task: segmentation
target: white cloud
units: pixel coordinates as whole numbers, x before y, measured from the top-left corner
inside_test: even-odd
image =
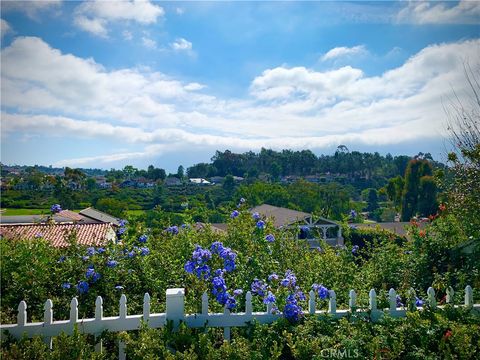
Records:
[[[40,20],[40,13],[47,11],[54,10],[58,10],[61,6],[63,0],[42,0],[40,1],[2,1],[2,12],[9,11],[19,11],[24,13],[32,19],[36,20]]]
[[[183,38],[178,38],[174,41],[176,42],[171,43],[171,48],[177,51],[187,51],[192,49],[192,43],[187,40]]]
[[[104,37],[108,35],[107,26],[109,22],[120,21],[131,21],[146,25],[155,23],[159,17],[163,17],[165,13],[162,7],[154,4],[148,0],[108,1],[95,0],[81,3],[75,10],[75,24],[83,30],[99,36]]]
[[[463,70],[463,61],[468,58],[472,67],[480,66],[478,55],[480,40],[432,45],[418,52],[402,65],[377,76],[368,76],[360,69],[348,66],[326,71],[318,71],[301,66],[289,68],[284,66],[265,70],[252,80],[248,98],[219,98],[206,94],[205,85],[194,82],[183,82],[146,68],[108,70],[92,59],[85,59],[69,54],[63,54],[38,38],[19,37],[1,51],[1,74],[2,108],[7,110],[2,115],[2,136],[8,140],[13,133],[72,138],[112,139],[127,149],[120,154],[111,154],[67,160],[69,165],[77,162],[87,165],[103,162],[150,157],[170,151],[189,153],[212,148],[258,149],[262,147],[299,149],[304,148],[316,149],[344,144],[388,145],[439,137],[445,117],[441,100],[450,94],[453,87],[461,98],[466,88]]]
[[[359,46],[349,47],[336,47],[330,50],[322,57],[322,61],[325,61],[335,59],[341,57],[356,55],[362,55],[367,53],[367,50],[364,45],[357,45]]]
[[[157,45],[155,41],[151,39],[146,37],[142,37],[142,42],[143,46],[149,49],[155,49]]]
[[[407,5],[397,13],[396,20],[401,23],[432,24],[471,24],[478,25],[480,22],[480,2],[476,1],[462,0],[457,3],[449,2],[412,1],[409,1]]]
[[[178,7],[175,9],[176,14],[179,15],[183,15],[185,12],[184,8]]]
[[[0,38],[2,38],[8,33],[12,31],[12,29],[8,23],[8,22],[3,19],[0,19]]]
[[[133,34],[129,31],[128,30],[124,30],[122,33],[123,38],[128,41],[132,40],[133,38]]]

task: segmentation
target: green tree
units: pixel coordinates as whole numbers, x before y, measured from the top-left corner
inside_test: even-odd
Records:
[[[103,198],[98,200],[95,206],[98,210],[102,211],[116,217],[120,218],[125,217],[126,210],[128,209],[128,205],[126,202],[118,200],[114,198]]]
[[[371,187],[368,191],[367,206],[367,211],[373,212],[374,211],[379,208],[378,201],[378,197],[377,190],[372,188]]]

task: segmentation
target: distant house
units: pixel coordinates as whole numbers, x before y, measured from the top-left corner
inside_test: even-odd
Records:
[[[60,224],[56,223],[48,224],[2,224],[0,226],[0,236],[10,239],[27,240],[34,240],[40,238],[47,240],[53,247],[65,247],[69,245],[68,238],[75,238],[76,242],[81,245],[92,246],[99,246],[116,240],[116,234],[111,224],[106,223],[86,224]]]
[[[358,229],[378,229],[386,231],[391,232],[399,236],[407,238],[407,227],[412,225],[410,222],[381,222],[379,223],[367,223],[349,224],[350,227]],[[418,222],[418,226],[421,228],[424,228],[426,223],[424,222]]]
[[[164,180],[164,184],[167,186],[179,186],[183,184],[181,180],[176,177],[168,177]]]
[[[198,185],[211,185],[211,182],[206,180],[207,179],[201,178],[190,178],[189,181],[190,183]]]
[[[344,243],[341,231],[341,226],[335,222],[322,217],[314,218],[311,214],[295,210],[264,204],[253,208],[249,211],[253,214],[258,213],[261,217],[272,219],[276,228],[287,229],[299,229],[299,239],[307,240],[312,248],[320,246],[320,239],[324,240],[327,244],[334,246],[343,246]]]
[[[80,215],[95,221],[99,223],[108,223],[116,226],[120,226],[120,219],[113,217],[113,216],[95,209],[91,207],[79,211],[79,215]]]
[[[210,177],[210,181],[215,184],[220,184],[224,182],[225,178],[220,176],[212,176],[214,177]]]
[[[145,177],[139,177],[141,178],[134,179],[136,187],[141,188],[151,188],[155,187],[156,183],[153,181],[149,179],[143,178]]]

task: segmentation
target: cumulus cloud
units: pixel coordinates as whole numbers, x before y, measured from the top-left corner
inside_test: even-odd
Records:
[[[2,37],[13,30],[12,29],[8,23],[8,22],[3,19],[0,19],[0,38],[4,38]]]
[[[321,59],[323,61],[331,60],[334,59],[347,56],[358,55],[362,55],[367,53],[368,52],[365,46],[363,45],[357,45],[359,46],[349,47],[336,47],[328,51]]]
[[[142,42],[143,46],[149,49],[155,49],[157,46],[156,42],[154,40],[147,37],[142,37]]]
[[[192,43],[187,40],[183,38],[178,38],[174,41],[176,42],[171,43],[171,47],[173,50],[180,51],[187,51],[192,49]]]
[[[321,71],[299,66],[291,67],[281,66],[265,70],[251,81],[249,97],[241,98],[219,98],[208,94],[203,84],[181,81],[148,69],[131,68],[108,70],[94,60],[62,53],[38,38],[19,37],[1,51],[2,109],[2,134],[8,140],[14,134],[45,134],[70,138],[112,139],[128,149],[120,154],[106,154],[74,159],[59,159],[61,164],[78,164],[87,165],[112,161],[150,157],[170,151],[190,153],[206,148],[221,149],[234,147],[239,150],[258,149],[262,147],[299,149],[304,148],[318,149],[343,144],[387,145],[439,137],[444,117],[442,102],[454,87],[461,98],[466,87],[462,63],[468,58],[472,67],[480,66],[478,55],[480,40],[474,40],[434,45],[424,48],[400,66],[377,76],[368,76],[360,69],[350,66]]]
[[[409,1],[408,3],[404,8],[400,10],[396,17],[396,20],[401,23],[432,24],[473,24],[478,25],[480,22],[480,2],[476,1],[462,0],[455,4],[451,2],[412,1]]]
[[[41,1],[2,1],[2,12],[13,11],[18,11],[22,12],[32,19],[39,20],[40,13],[53,10],[58,10],[61,6],[63,0],[43,0]]]
[[[96,0],[81,3],[75,10],[75,14],[74,23],[81,29],[97,36],[106,37],[108,33],[107,27],[109,22],[122,21],[131,21],[146,25],[151,24],[156,22],[158,18],[164,16],[165,13],[162,7],[154,4],[148,0],[114,1],[106,1]]]

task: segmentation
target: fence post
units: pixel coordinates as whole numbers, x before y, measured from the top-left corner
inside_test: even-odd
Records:
[[[53,320],[53,305],[52,301],[49,299],[45,302],[44,307],[44,326],[48,326],[52,324]],[[47,345],[48,345],[49,349],[52,349],[52,337],[45,337],[44,340]]]
[[[72,323],[72,332],[73,330],[73,325],[78,322],[78,301],[76,297],[73,297],[70,304],[70,323]]]
[[[122,319],[126,319],[127,313],[127,299],[125,294],[122,294],[120,298],[119,305],[119,318]],[[121,340],[119,340],[119,360],[125,360],[126,358],[125,347],[126,347],[125,343]]]
[[[469,285],[467,285],[465,289],[465,305],[468,309],[469,308],[473,307],[473,291],[471,286]]]
[[[166,290],[166,320],[172,320],[173,322],[174,329],[178,329],[179,323],[184,320],[184,304],[185,288],[174,288]]]
[[[103,300],[101,296],[97,296],[95,303],[95,321],[100,322],[102,321],[103,315]],[[100,353],[102,353],[103,349],[102,339],[98,339],[98,337],[96,334],[95,338],[96,342],[95,347],[95,352]]]
[[[315,300],[316,296],[314,291],[312,289],[309,293],[309,314],[315,314],[316,308],[316,302]]]
[[[250,291],[249,290],[246,294],[245,305],[245,313],[247,316],[251,316],[253,311],[252,299],[252,295]]]

